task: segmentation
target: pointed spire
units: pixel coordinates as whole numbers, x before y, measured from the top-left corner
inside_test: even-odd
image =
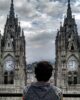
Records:
[[[62,22],[60,22],[60,27],[62,27]]]
[[[9,17],[12,18],[14,17],[14,7],[13,0],[11,0],[11,2],[10,13]]]
[[[24,30],[22,28],[22,35],[24,38]]]
[[[68,5],[67,14],[67,18],[72,18],[72,13],[71,9],[70,0],[68,0]]]

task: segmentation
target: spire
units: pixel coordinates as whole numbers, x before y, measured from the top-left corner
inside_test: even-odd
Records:
[[[12,18],[14,17],[14,7],[13,0],[11,0],[11,4],[9,17]]]
[[[72,13],[70,4],[70,0],[68,0],[68,5],[67,14],[67,18],[72,18]]]

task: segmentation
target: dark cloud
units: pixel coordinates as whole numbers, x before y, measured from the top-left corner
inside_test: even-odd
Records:
[[[36,43],[34,42],[39,43],[43,44],[44,42],[47,43],[50,41],[53,41],[55,38],[56,33],[55,35],[56,32],[49,32],[51,33],[44,31],[46,32],[36,33],[35,38],[34,36],[28,40],[33,43],[33,42]]]

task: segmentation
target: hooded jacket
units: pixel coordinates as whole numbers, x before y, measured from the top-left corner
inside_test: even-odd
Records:
[[[24,100],[61,100],[61,95],[62,97],[61,93],[62,95],[61,90],[54,86],[52,86],[48,83],[42,83],[39,82],[31,84],[31,86],[30,87],[26,87],[23,92],[23,94]]]

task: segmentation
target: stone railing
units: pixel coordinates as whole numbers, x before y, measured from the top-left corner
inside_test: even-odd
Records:
[[[15,85],[0,85],[0,93],[22,93],[23,92],[23,87],[20,87],[20,86],[19,87],[17,86],[17,87],[15,87]],[[17,88],[15,89],[15,88]]]

